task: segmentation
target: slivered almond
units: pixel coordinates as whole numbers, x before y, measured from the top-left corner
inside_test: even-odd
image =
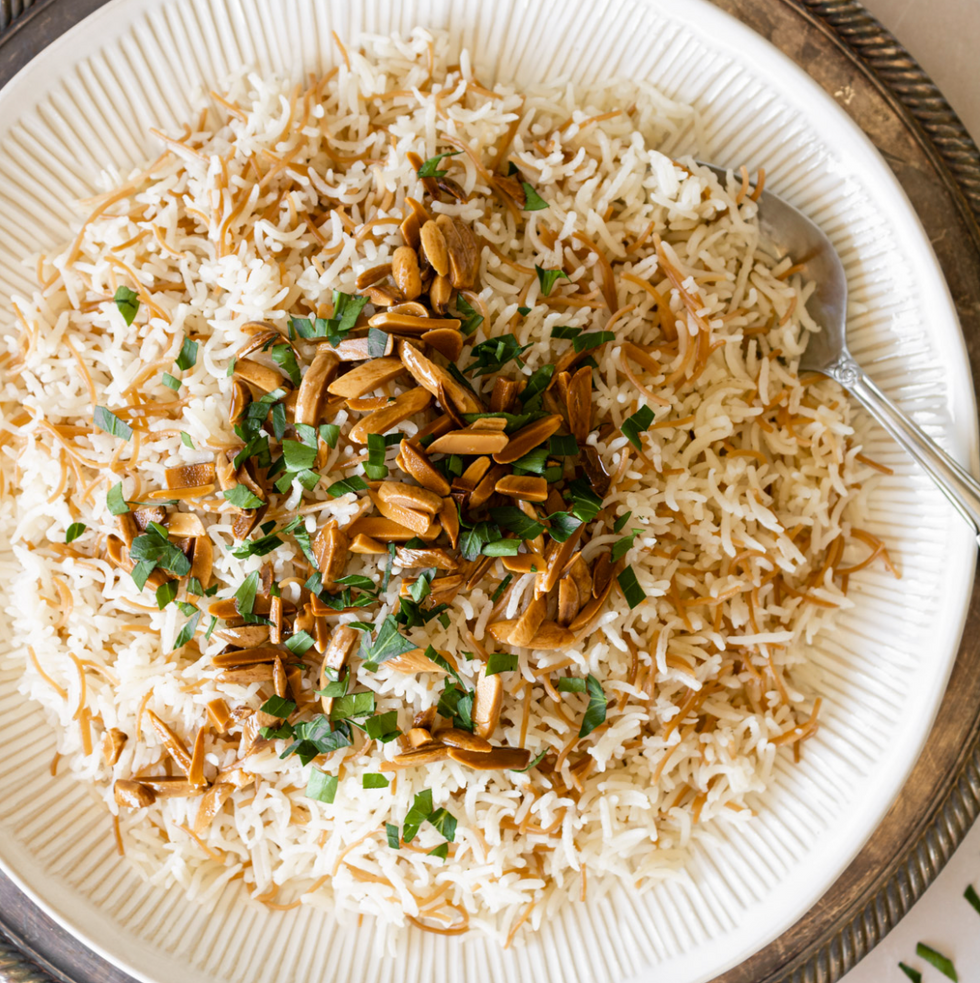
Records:
[[[146,715],[168,753],[174,761],[186,775],[191,767],[191,755],[181,738],[161,719],[153,711],[147,710]]]
[[[240,330],[252,336],[242,344],[235,354],[236,360],[244,357],[267,346],[271,342],[280,341],[285,342],[285,340],[273,324],[265,321],[250,321],[241,325]]]
[[[457,505],[450,497],[443,500],[439,515],[441,523],[450,541],[451,546],[454,550],[457,548],[460,529],[459,514]]]
[[[539,553],[532,552],[528,553],[521,553],[514,556],[501,557],[501,561],[505,569],[513,573],[524,574],[545,571],[547,564],[543,557]]]
[[[346,407],[356,412],[361,413],[371,412],[388,406],[394,399],[394,397],[382,396],[368,396],[345,400]]]
[[[392,760],[383,762],[380,766],[382,771],[393,771],[405,768],[434,763],[449,758],[450,748],[440,745],[432,747],[425,747],[403,753],[395,756]]]
[[[146,529],[150,521],[162,523],[166,516],[166,512],[164,509],[154,510],[159,512],[159,518],[153,518],[148,520],[145,525],[139,524],[133,513],[129,512],[117,516],[117,524],[121,535],[127,549],[130,547],[140,531]]]
[[[165,479],[168,489],[182,489],[202,487],[215,482],[216,478],[215,465],[209,462],[200,464],[184,465],[165,469]]]
[[[459,478],[454,482],[454,486],[462,487],[472,491],[484,477],[491,466],[492,462],[489,456],[481,456],[475,460],[467,467]]]
[[[569,574],[576,583],[579,591],[580,599],[580,603],[585,603],[592,595],[592,587],[593,583],[592,574],[587,565],[579,553],[569,565]]]
[[[429,535],[433,522],[433,518],[431,514],[402,506],[392,501],[386,501],[373,491],[369,491],[369,495],[379,512],[385,517],[410,529],[416,536],[423,537]]]
[[[432,567],[454,573],[458,568],[458,562],[444,550],[436,548],[418,549],[411,549],[398,547],[396,551],[396,561],[402,568]]]
[[[335,355],[340,361],[362,361],[375,357],[369,350],[369,340],[367,336],[351,338],[345,338],[334,348],[326,349]],[[381,355],[390,356],[394,352],[395,338],[389,334],[385,340],[385,347]]]
[[[363,290],[383,280],[392,274],[392,263],[385,263],[373,267],[360,273],[355,280],[355,284],[358,290]]]
[[[498,455],[504,452],[508,445],[509,439],[506,434],[490,431],[468,429],[451,431],[431,443],[427,449],[432,453],[468,455],[484,455],[493,454],[496,461]]]
[[[359,397],[395,379],[403,370],[403,362],[398,358],[377,358],[355,368],[334,380],[328,387],[329,393],[350,399]]]
[[[472,231],[463,223],[445,214],[440,214],[435,220],[445,239],[450,267],[449,274],[453,287],[459,290],[473,289],[476,284],[480,260],[480,251]]]
[[[486,503],[494,492],[496,484],[509,470],[506,466],[497,464],[493,466],[470,495],[468,504],[471,511],[478,509]]]
[[[551,415],[527,425],[511,435],[506,448],[494,454],[494,460],[499,464],[507,464],[517,460],[538,446],[556,432],[561,425],[563,419],[557,415]]]
[[[373,305],[380,308],[389,307],[397,303],[402,299],[399,292],[393,287],[387,287],[374,286],[369,288],[365,291]]]
[[[231,715],[227,705],[223,699],[218,698],[209,702],[206,706],[207,715],[211,725],[217,733],[222,734],[226,732],[232,721]]]
[[[566,511],[568,507],[561,495],[553,486],[549,491],[549,494],[545,504],[545,512],[550,515],[555,512],[562,511]]]
[[[426,728],[412,727],[405,736],[410,744],[414,749],[424,744],[428,744],[432,739],[430,732]]]
[[[592,405],[592,369],[588,366],[584,366],[574,373],[568,385],[567,400],[567,405],[569,428],[580,445],[585,444],[591,429]]]
[[[261,646],[268,642],[270,633],[268,625],[244,625],[237,627],[230,627],[216,631],[213,635],[228,644],[240,648],[252,648]]]
[[[417,451],[422,449],[421,441],[430,435],[433,439],[453,429],[453,421],[448,415],[443,413],[420,429],[413,437],[407,439],[408,441]]]
[[[593,489],[600,498],[604,498],[610,487],[611,479],[605,467],[598,451],[590,445],[585,445],[583,449],[582,464],[587,477]]]
[[[429,490],[402,482],[384,481],[377,492],[383,500],[418,511],[427,512],[433,515],[437,514],[443,506],[443,499],[437,494]]]
[[[577,583],[571,576],[567,576],[560,580],[558,586],[559,590],[557,619],[557,623],[563,627],[568,627],[574,619],[580,608],[580,595]]]
[[[414,250],[419,248],[420,244],[420,220],[418,215],[412,210],[403,220],[400,224],[400,230],[407,246]]]
[[[490,753],[493,748],[492,744],[484,738],[458,728],[446,728],[432,733],[432,739],[450,747],[460,748],[477,753]]]
[[[124,747],[128,740],[128,735],[117,728],[111,728],[105,732],[102,742],[103,759],[107,767],[112,767],[117,763]]]
[[[584,631],[586,637],[590,630],[590,624],[600,612],[612,589],[614,581],[613,574],[618,572],[624,568],[626,562],[621,558],[610,570],[610,575],[602,590],[584,605],[569,626],[569,630],[576,634]]]
[[[495,380],[491,396],[490,407],[491,412],[508,412],[512,409],[517,397],[524,387],[525,383],[521,381],[506,379],[498,376]]]
[[[446,276],[450,271],[448,250],[446,240],[442,230],[436,222],[430,220],[422,226],[420,232],[421,248],[433,269],[438,276]]]
[[[418,383],[434,396],[439,397],[439,385],[443,386],[461,413],[482,413],[485,407],[476,395],[453,378],[448,371],[434,363],[405,341],[400,341],[398,348],[399,355],[405,367]]]
[[[170,538],[192,538],[208,535],[200,518],[196,513],[188,512],[172,512],[169,517],[167,523],[167,530]]]
[[[448,481],[433,467],[424,451],[417,447],[408,440],[403,440],[400,445],[398,466],[423,487],[441,497],[449,495],[451,489]]]
[[[422,293],[422,283],[417,254],[415,250],[417,247],[407,246],[398,247],[394,252],[392,258],[392,278],[399,289],[408,300],[413,300]]]
[[[475,559],[469,566],[469,570],[465,586],[468,591],[474,590],[479,584],[495,561],[493,557],[482,556]]]
[[[474,728],[474,733],[477,737],[485,739],[491,737],[499,721],[503,695],[503,683],[501,674],[486,675],[486,666],[482,666],[480,672],[476,686],[472,717]]]
[[[199,836],[211,825],[225,803],[235,790],[235,786],[230,783],[217,783],[209,788],[204,794],[195,817],[193,828],[194,833]]]
[[[229,419],[232,424],[239,422],[252,401],[252,397],[251,392],[247,385],[240,379],[232,379],[232,395],[229,410]]]
[[[325,648],[319,674],[319,689],[324,689],[329,682],[333,681],[334,676],[338,677],[347,664],[348,660],[360,644],[360,633],[354,629],[344,626],[339,626],[332,632],[328,643]],[[333,698],[321,697],[321,703],[324,713],[329,714],[333,704]]]
[[[414,300],[400,303],[389,308],[389,313],[395,315],[405,315],[423,318],[431,318],[430,313],[423,303]]]
[[[238,669],[227,669],[217,674],[216,681],[221,683],[247,686],[257,682],[259,683],[272,682],[273,678],[273,669],[271,664],[258,664]]]
[[[185,778],[179,778],[168,776],[152,776],[144,777],[138,778],[140,785],[150,789],[157,797],[186,797],[199,795],[205,791],[206,786],[192,784]]]
[[[458,319],[446,318],[437,318],[397,312],[392,309],[387,311],[373,315],[368,322],[370,326],[384,331],[405,334],[423,335],[437,328],[451,329],[458,330],[460,323]]]
[[[453,760],[475,770],[521,770],[527,767],[531,759],[530,750],[508,747],[493,747],[490,752],[482,753],[460,748],[448,748],[448,756]]]
[[[449,362],[456,363],[462,354],[463,344],[463,339],[459,329],[451,326],[440,326],[424,333],[421,337],[422,341],[433,348],[445,357]]]
[[[408,674],[418,672],[431,672],[446,673],[445,669],[428,657],[423,649],[418,648],[401,654],[393,659],[388,660],[385,664],[396,671]],[[440,654],[453,669],[457,668],[456,660],[450,653],[440,652]]]
[[[420,229],[430,218],[430,214],[423,204],[411,197],[406,197],[406,203],[414,214],[418,221]],[[419,166],[422,165],[420,160]]]
[[[541,624],[545,621],[547,604],[545,596],[540,596],[533,599],[526,607],[511,631],[508,643],[520,647],[526,647],[534,637]]]
[[[294,422],[315,427],[319,424],[323,406],[327,396],[327,388],[337,371],[341,359],[336,353],[326,348],[319,348],[309,368],[303,377],[298,392],[294,415]]]
[[[545,478],[519,475],[509,475],[500,479],[495,486],[495,492],[528,502],[545,502],[548,496],[548,486]]]
[[[598,555],[593,564],[592,571],[592,596],[595,598],[603,594],[611,581],[612,575],[612,565],[611,554],[605,551]]]
[[[281,386],[289,386],[279,371],[263,364],[250,359],[240,359],[235,362],[234,376],[247,382],[266,393],[271,392]]]
[[[262,663],[272,664],[277,657],[281,656],[282,652],[279,648],[269,645],[215,654],[212,658],[212,664],[219,669],[233,666],[244,666]]]
[[[383,544],[372,538],[363,534],[357,534],[351,541],[348,548],[351,553],[374,555],[382,555],[388,552],[386,548]]]
[[[354,538],[361,535],[383,543],[396,542],[406,542],[417,535],[410,529],[389,519],[379,516],[364,516],[355,520],[346,530],[349,537]]]
[[[121,779],[114,781],[113,790],[115,802],[122,807],[135,809],[148,807],[155,802],[155,793],[150,789],[136,781]]]
[[[462,587],[465,579],[459,574],[451,574],[447,576],[436,578],[430,583],[430,595],[433,605],[444,603],[448,604],[452,602]]]
[[[450,279],[446,276],[435,276],[430,287],[429,296],[430,305],[433,311],[440,314],[444,313],[452,297],[452,287]]]
[[[342,575],[348,559],[348,541],[345,532],[340,529],[336,520],[329,520],[317,533],[311,545],[325,587],[329,587]]]
[[[287,692],[287,685],[285,669],[282,662],[281,658],[277,656],[273,663],[273,684],[276,695],[285,699]]]
[[[553,589],[564,572],[566,566],[571,559],[573,554],[585,528],[584,523],[577,527],[565,542],[554,544],[554,550],[547,555],[548,565],[546,573],[539,575],[537,588],[540,593],[548,593]]]
[[[488,416],[477,419],[470,425],[470,429],[491,432],[505,432],[507,425],[507,421],[505,417]]]
[[[575,636],[572,630],[564,628],[552,621],[544,621],[539,627],[528,645],[524,647],[536,650],[556,650],[568,647],[574,642]],[[509,641],[510,635],[517,623],[517,620],[505,620],[488,625],[487,629],[495,639],[506,644],[515,644]]]
[[[399,395],[391,402],[360,420],[349,432],[348,437],[352,442],[366,445],[369,433],[384,433],[403,421],[425,409],[431,401],[431,395],[422,387],[416,387]]]

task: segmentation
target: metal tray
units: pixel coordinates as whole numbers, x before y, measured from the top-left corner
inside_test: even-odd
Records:
[[[739,18],[807,70],[859,124],[891,166],[916,209],[938,255],[961,320],[975,385],[980,377],[980,152],[939,90],[908,53],[856,0],[713,0],[718,6]],[[933,881],[980,812],[980,580],[974,589],[959,655],[935,725],[920,760],[894,806],[861,852],[816,906],[782,936],[713,983],[834,983],[879,942]],[[73,939],[0,875],[0,983],[132,983],[129,977]],[[107,0],[0,0],[0,86],[36,53]]]

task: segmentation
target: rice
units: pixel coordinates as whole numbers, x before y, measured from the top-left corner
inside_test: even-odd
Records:
[[[127,857],[156,883],[176,882],[204,905],[233,878],[266,904],[318,904],[351,921],[372,914],[390,942],[413,923],[436,930],[476,929],[508,942],[520,925],[534,929],[569,899],[624,878],[640,889],[681,870],[693,841],[714,823],[750,823],[752,798],[770,783],[776,758],[815,733],[818,707],[799,679],[809,643],[848,605],[843,557],[874,470],[859,460],[850,404],[834,382],[795,374],[813,324],[805,311],[809,286],[760,241],[755,204],[734,178],[728,190],[692,161],[699,128],[695,113],[641,82],[619,81],[586,90],[563,81],[523,89],[482,82],[448,35],[417,31],[408,38],[367,37],[328,77],[300,84],[248,74],[201,100],[201,118],[164,140],[162,157],[81,209],[92,216],[60,254],[37,259],[41,283],[32,298],[14,298],[20,336],[9,338],[2,397],[4,501],[0,529],[23,573],[4,591],[16,649],[25,652],[21,692],[44,707],[71,775],[94,789],[118,822]],[[590,634],[562,651],[519,651],[519,669],[506,675],[504,713],[494,739],[555,761],[553,773],[474,771],[452,760],[398,772],[387,788],[363,788],[363,774],[380,774],[399,746],[368,741],[317,762],[340,780],[332,805],[305,796],[311,772],[277,740],[246,757],[251,780],[195,835],[199,797],[161,798],[146,810],[119,809],[113,781],[167,772],[169,757],[147,717],[155,713],[190,747],[212,700],[257,711],[268,689],[217,682],[210,660],[224,644],[199,630],[192,644],[173,650],[187,617],[175,603],[161,609],[106,557],[106,539],[117,531],[105,494],[120,479],[131,502],[165,486],[164,469],[207,462],[240,443],[229,423],[230,365],[256,319],[285,329],[290,316],[318,315],[335,290],[355,294],[357,274],[392,260],[408,196],[423,196],[409,151],[426,160],[452,144],[470,148],[451,159],[451,174],[470,198],[431,206],[470,224],[483,239],[478,298],[485,318],[472,341],[512,331],[522,346],[525,377],[557,358],[553,328],[606,331],[613,314],[615,340],[594,349],[593,411],[613,425],[588,437],[615,479],[582,556],[589,563],[635,528],[627,559],[647,600],[631,609],[615,591]],[[447,624],[432,620],[412,637],[455,655],[464,685],[475,686],[500,572],[458,597]],[[214,548],[214,574],[222,598],[267,563],[280,583],[297,574],[303,559],[289,539],[262,558],[232,556],[234,516],[219,496],[187,503],[202,516]],[[357,496],[326,493],[353,448],[339,444],[312,493],[295,485],[266,519],[300,514],[311,535],[330,518],[346,528],[363,508]],[[401,729],[440,699],[441,680],[357,664],[356,683],[377,693],[377,711],[398,710]],[[518,119],[508,154],[549,207],[524,214],[521,229],[489,192],[484,171]],[[398,851],[387,844],[386,823],[400,825],[425,788],[459,823],[447,859],[435,855],[446,839],[431,823]],[[598,679],[608,703],[606,726],[578,741],[584,697],[553,691],[548,667]],[[619,428],[653,393],[656,418],[638,454]],[[130,443],[91,426],[96,403],[125,416],[135,431]],[[160,383],[188,335],[200,342],[176,394]],[[214,742],[205,758],[208,780],[240,761],[238,744]],[[517,617],[533,594],[535,576],[513,581],[501,617]],[[398,610],[400,569],[396,564],[369,621]],[[120,285],[137,289],[142,313],[131,326],[112,299]],[[345,571],[382,583],[383,560],[354,554]],[[533,267],[570,269],[570,282],[546,297]],[[129,736],[117,761],[107,766],[100,742],[113,727]],[[703,333],[712,344],[695,377],[693,348]],[[615,265],[614,304],[604,298],[605,259]],[[659,373],[637,362],[627,345],[643,346]],[[341,406],[331,420],[343,429],[358,415]],[[678,351],[664,345],[666,323],[677,323]],[[859,555],[884,550],[864,533]],[[68,528],[80,521],[87,529],[66,546]],[[298,600],[302,574],[282,594]],[[410,419],[398,426],[411,438],[420,426]]]

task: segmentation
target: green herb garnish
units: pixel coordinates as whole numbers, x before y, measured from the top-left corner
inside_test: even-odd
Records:
[[[438,178],[446,176],[449,171],[437,169],[440,161],[445,158],[458,155],[463,151],[455,150],[456,151],[446,152],[426,159],[416,172],[418,177],[423,178]]]
[[[306,797],[328,804],[334,803],[339,781],[337,776],[327,774],[314,767],[311,772],[305,793]]]
[[[653,421],[655,413],[645,404],[624,421],[621,427],[621,431],[638,450],[642,451],[643,447],[640,434],[648,428]]]
[[[631,566],[627,566],[617,577],[617,581],[631,610],[647,599],[645,593],[638,583],[635,573]]]
[[[375,789],[386,788],[390,785],[390,781],[384,775],[377,773],[364,773],[362,776],[362,788],[367,789]]]
[[[140,306],[140,302],[138,293],[130,288],[125,286],[119,286],[115,293],[113,299],[118,309],[122,315],[127,325],[132,325]]]
[[[502,672],[513,671],[517,669],[519,664],[519,657],[515,654],[495,652],[490,654],[486,667],[485,674],[488,676],[498,674]]]
[[[96,406],[93,412],[93,422],[98,428],[111,435],[119,437],[127,442],[131,439],[133,432],[131,427],[103,406]]]
[[[238,484],[222,493],[224,498],[236,507],[244,509],[254,509],[262,506],[266,503],[257,496],[245,485]]]
[[[559,279],[570,279],[568,275],[564,270],[558,269],[545,269],[535,264],[535,269],[538,279],[542,295],[548,297],[555,283]]]
[[[526,200],[523,211],[535,211],[548,208],[549,204],[541,198],[531,184],[527,182],[521,182],[523,188],[525,193]]]
[[[920,942],[916,947],[916,954],[927,961],[944,975],[956,983],[958,983],[959,978],[954,965],[951,960],[934,949]]]
[[[607,701],[600,682],[590,673],[586,678],[586,688],[590,698],[589,703],[580,728],[579,737],[584,738],[606,720]]]
[[[78,522],[74,522],[67,528],[65,543],[70,543],[82,535],[87,527],[84,523]]]

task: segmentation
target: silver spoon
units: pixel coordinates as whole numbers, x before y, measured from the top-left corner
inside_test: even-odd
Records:
[[[831,377],[851,394],[881,424],[927,473],[980,538],[980,483],[931,439],[875,385],[853,358],[846,345],[847,280],[843,266],[832,244],[820,228],[794,207],[768,190],[763,190],[759,200],[760,225],[763,233],[781,253],[805,264],[806,277],[816,284],[807,304],[808,313],[821,328],[821,332],[811,335],[799,365],[800,371],[814,371]],[[722,168],[698,161],[714,173],[725,187],[726,171]]]

